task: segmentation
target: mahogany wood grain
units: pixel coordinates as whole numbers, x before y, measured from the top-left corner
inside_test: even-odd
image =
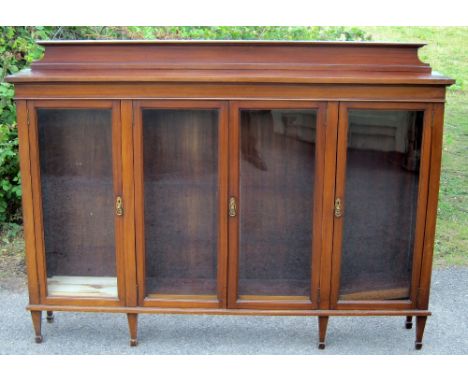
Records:
[[[417,52],[422,44],[342,43],[293,42],[248,42],[224,41],[202,42],[198,41],[184,42],[125,42],[73,42],[69,43],[43,42],[47,52],[41,61],[33,63],[32,70],[25,70],[6,79],[17,83],[50,82],[84,83],[97,82],[105,83],[118,82],[158,82],[175,83],[179,82],[206,83],[215,82],[234,83],[301,83],[318,84],[323,83],[340,84],[429,84],[448,85],[454,81],[431,71],[430,65],[420,62]],[[219,60],[221,54],[224,60]]]
[[[17,111],[17,123],[19,143],[19,153],[22,189],[22,199],[23,227],[25,246],[27,269],[29,299],[29,303],[40,303],[40,290],[37,263],[37,258],[35,240],[35,235],[32,186],[30,155],[29,127],[30,121],[28,105],[26,101],[18,101],[16,105]]]
[[[114,196],[113,200],[115,206],[115,201],[117,197],[123,195],[123,170],[122,157],[123,153],[122,140],[122,128],[121,103],[118,101],[113,101],[112,106],[112,157]],[[126,232],[124,224],[124,219],[120,216],[115,216],[115,257],[117,276],[118,297],[123,306],[126,302],[126,273],[127,265],[125,258],[128,254],[124,245],[124,235],[131,232]],[[125,196],[124,199],[124,215],[127,208]],[[130,217],[132,212],[131,203],[130,204]]]
[[[135,231],[135,248],[136,266],[137,288],[138,305],[143,305],[145,298],[145,280],[146,270],[144,257],[145,251],[144,213],[144,202],[143,197],[144,193],[143,168],[143,157],[141,154],[143,150],[142,114],[136,111],[141,108],[137,100],[132,105],[133,154],[133,159],[134,201],[135,205],[134,209]]]
[[[138,343],[137,335],[138,323],[138,315],[134,313],[127,313],[128,324],[129,328],[130,336],[130,346],[136,346]]]
[[[33,77],[30,70],[25,68],[16,79],[7,79],[8,82],[13,82],[19,85],[26,83],[68,83],[72,84],[98,82],[109,84],[117,82],[130,83],[134,82],[141,83],[155,81],[170,84],[188,82],[196,84],[233,83],[248,83],[265,84],[276,83],[322,85],[330,84],[355,85],[430,85],[452,85],[453,81],[443,76],[435,74],[418,73],[410,69],[408,72],[397,71],[388,71],[395,68],[388,67],[379,72],[373,72],[376,67],[361,65],[343,67],[338,65],[317,67],[311,71],[299,70],[305,68],[292,67],[281,70],[266,67],[262,70],[246,69],[223,69],[215,68],[208,70],[199,68],[190,70],[171,68],[164,69],[156,68],[149,70],[151,65],[146,63],[131,72],[117,68],[110,70],[102,67],[98,70],[88,69],[84,67],[75,67],[75,76],[70,73],[74,71],[58,68],[51,76],[51,71],[36,70]],[[368,72],[359,71],[363,68],[369,70]]]
[[[429,183],[427,202],[427,210],[425,224],[425,230],[421,270],[419,282],[419,291],[417,301],[417,308],[422,309],[427,309],[429,302],[429,296],[432,267],[432,262],[434,249],[435,233],[437,214],[438,197],[440,181],[440,175],[442,148],[444,111],[443,104],[435,104],[433,111],[431,145]]]
[[[424,316],[417,316],[416,319],[416,330],[415,347],[416,351],[421,349],[423,344],[422,341],[426,323],[428,317]]]
[[[223,103],[220,108],[219,123],[218,164],[218,176],[219,180],[218,199],[219,206],[218,237],[218,276],[217,280],[218,284],[218,298],[220,308],[227,308],[228,300],[228,218],[227,210],[228,212],[229,184],[229,107],[227,103]]]
[[[253,84],[246,81],[239,83],[194,83],[186,81],[182,83],[109,83],[104,86],[98,83],[62,84],[15,84],[15,99],[22,99],[131,99],[156,99],[165,100],[175,98],[183,100],[193,99],[206,100],[220,99],[225,100],[266,100],[270,99],[304,101],[374,101],[417,102],[445,102],[445,88],[440,86],[398,85],[357,85],[319,84],[312,86],[308,84]]]
[[[419,290],[423,248],[423,238],[425,234],[425,224],[427,212],[427,202],[428,194],[431,151],[433,128],[433,111],[434,105],[430,104],[424,111],[423,132],[421,155],[419,190],[417,205],[418,205],[415,226],[414,257],[412,265],[412,273],[410,293],[410,300],[412,301],[414,308],[417,308],[417,301]]]
[[[326,139],[329,126],[335,123],[332,119],[333,115],[333,111],[336,106],[334,103],[320,104],[317,116],[315,155],[316,166],[315,166],[312,217],[312,224],[313,228],[312,239],[311,279],[310,295],[310,299],[315,304],[314,308],[321,307],[322,295],[321,286],[322,282],[327,284],[326,275],[324,281],[320,277],[324,274],[322,266],[323,256],[325,243],[323,239],[324,222],[322,218],[323,216],[323,202],[325,197],[326,171],[326,160],[327,150]],[[324,293],[328,293],[326,287]]]
[[[443,119],[446,86],[455,83],[452,79],[435,72],[418,58],[419,44],[347,42],[187,41],[81,41],[77,42],[42,42],[46,49],[44,58],[26,69],[7,77],[6,81],[14,83],[17,108],[25,244],[28,273],[29,305],[37,342],[41,342],[41,312],[66,311],[127,314],[132,346],[137,344],[137,321],[139,313],[180,314],[319,316],[319,344],[324,347],[327,324],[330,316],[406,316],[406,327],[410,326],[412,316],[416,317],[416,349],[421,348],[428,311],[441,162]],[[239,294],[239,216],[228,217],[228,200],[231,195],[240,201],[241,109],[311,109],[317,110],[317,122],[313,200],[310,293],[306,296],[261,293]],[[113,196],[123,196],[124,214],[115,218],[115,262],[119,296],[111,298],[48,296],[41,181],[40,153],[37,111],[41,109],[109,109],[112,114],[112,147],[102,147],[112,151]],[[341,197],[346,214],[345,185],[349,112],[350,109],[424,111],[420,168],[409,298],[385,300],[402,295],[399,285],[350,293],[340,298],[340,274],[343,228],[343,219],[334,217],[334,200]],[[154,293],[146,286],[144,198],[144,145],[142,112],[143,108],[218,110],[217,182],[218,200],[216,272],[213,293],[190,294]],[[185,282],[182,277],[174,282]]]
[[[229,185],[229,197],[233,197],[239,202],[239,186],[240,152],[240,125],[239,102],[232,100],[229,104]],[[238,295],[238,274],[239,228],[239,221],[238,217],[229,217],[228,220],[228,274],[228,295],[227,308],[236,308]]]
[[[127,100],[123,100],[120,105],[121,119],[122,147],[122,194],[124,202],[123,229],[123,261],[125,273],[125,304],[128,306],[136,306],[138,303],[138,299],[135,239],[135,200],[134,177],[134,153],[133,130],[134,111],[132,102]]]
[[[41,42],[45,47],[45,54],[42,60],[32,63],[32,70],[24,70],[6,79],[13,82],[110,82],[145,81],[242,82],[267,82],[352,83],[399,83],[452,84],[453,80],[432,72],[429,65],[420,61],[417,51],[423,44],[389,44],[361,42],[352,43],[282,42],[258,42],[214,41],[210,42],[188,41],[184,43],[178,42],[156,41],[143,43],[134,41],[82,43],[78,41],[69,43]]]
[[[339,103],[335,102],[329,102],[327,110],[325,146],[324,153],[325,157],[324,164],[324,171],[322,207],[321,225],[322,227],[321,237],[320,270],[320,298],[319,309],[330,309],[331,305],[330,300],[332,299],[331,295],[332,291],[331,287],[332,283],[333,247],[333,239],[334,229],[333,225],[334,221],[333,210],[334,212],[335,178],[335,172],[337,156],[337,140],[339,117]]]
[[[41,70],[76,67],[89,69],[109,66],[116,67],[122,66],[131,71],[142,66],[146,68],[185,68],[196,69],[200,67],[204,69],[229,68],[251,68],[263,70],[271,67],[291,69],[296,68],[307,68],[311,70],[315,68],[344,71],[348,66],[363,71],[381,70],[430,73],[430,65],[420,62],[416,51],[425,44],[384,43],[364,42],[345,43],[341,42],[287,41],[266,42],[258,41],[243,42],[237,41],[170,41],[150,41],[142,45],[140,41],[98,42],[67,41],[66,43],[42,41],[37,42],[46,49],[43,59],[33,63],[31,68]],[[221,55],[223,60],[218,60]]]
[[[42,323],[42,311],[31,311],[32,320],[33,322],[33,326],[35,333],[35,341],[36,343],[40,343],[44,340],[43,339],[41,331]]]
[[[311,299],[310,298],[309,296],[284,296],[264,295],[239,295],[239,299],[244,300],[253,300],[251,301],[260,300],[258,301],[265,300],[295,300],[299,302],[301,301],[303,302],[307,302]]]
[[[39,147],[37,135],[36,116],[36,111],[33,103],[28,101],[28,108],[29,124],[28,128],[29,132],[30,159],[31,167],[31,176],[32,182],[31,195],[33,202],[33,213],[35,236],[35,240],[34,244],[38,278],[39,289],[42,303],[47,298],[46,281],[47,276],[45,268],[45,253],[43,237],[41,195],[39,160]]]
[[[320,316],[318,320],[319,326],[319,343],[318,345],[319,349],[325,349],[325,340],[326,334],[329,318],[328,316]]]
[[[33,311],[42,311],[46,310],[80,312],[115,313],[162,314],[191,314],[224,315],[281,316],[406,316],[410,315],[415,316],[430,316],[432,313],[426,310],[410,309],[392,310],[394,309],[369,310],[362,309],[360,310],[308,310],[266,309],[232,309],[210,308],[169,308],[147,307],[125,307],[85,306],[44,305],[28,305],[26,310]]]
[[[413,303],[409,300],[346,300],[339,300],[337,304],[335,309],[344,310],[375,310],[396,309],[401,310],[406,309],[410,309],[413,307]]]
[[[344,199],[345,185],[344,183],[346,167],[347,136],[348,116],[346,104],[340,102],[339,111],[339,115],[337,131],[336,158],[336,165],[334,195],[330,212],[334,214],[334,206],[336,198]],[[334,216],[333,225],[332,252],[332,258],[330,303],[331,309],[336,309],[339,296],[340,275],[341,265],[342,242],[343,228],[343,219]],[[342,207],[346,212],[346,201],[342,201]]]
[[[121,306],[125,306],[120,299],[116,297],[112,298],[92,297],[70,296],[47,296],[41,299],[42,304],[58,305],[71,306],[87,306],[91,305],[100,306],[110,307]],[[49,310],[55,310],[53,309],[46,309]]]

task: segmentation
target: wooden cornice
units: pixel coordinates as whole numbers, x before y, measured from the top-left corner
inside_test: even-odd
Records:
[[[431,67],[418,59],[418,49],[425,44],[401,43],[278,41],[174,41],[163,40],[159,41],[42,41],[38,43],[46,48],[43,60],[32,63],[31,68],[7,77],[7,81],[17,83],[40,82],[236,82],[285,83],[414,84],[435,84],[446,85],[454,83],[451,79],[432,72]]]

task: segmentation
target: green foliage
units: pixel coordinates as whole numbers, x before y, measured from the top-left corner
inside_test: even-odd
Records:
[[[40,59],[43,53],[42,48],[34,41],[49,39],[184,39],[246,39],[255,40],[259,39],[272,40],[369,40],[370,36],[364,33],[361,29],[340,27],[297,27],[244,26],[226,27],[222,26],[214,27],[201,26],[197,27],[184,26],[174,27],[107,27],[103,26],[65,27],[38,27],[0,27],[0,223],[10,222],[15,223],[21,223],[21,193],[18,154],[18,141],[16,129],[16,109],[13,101],[14,93],[13,85],[3,82],[6,75],[13,74],[26,67],[33,61]]]
[[[444,132],[441,178],[435,246],[436,264],[441,265],[468,265],[468,187],[468,162],[467,158],[468,138],[468,51],[465,46],[468,39],[468,27],[362,27],[377,40],[424,42],[429,44],[420,50],[420,57],[424,62],[428,62],[436,70],[455,79],[457,84],[448,87]]]
[[[128,27],[127,31],[129,38],[156,39],[196,39],[231,40],[235,39],[242,40],[341,40],[345,41],[354,40],[369,40],[371,37],[358,28],[332,27],[303,27],[299,26],[289,27],[255,26],[247,27],[243,26],[227,27],[223,26],[211,27],[187,27],[179,26],[177,27]]]
[[[20,207],[21,190],[18,157],[17,153],[18,149],[18,139],[14,128],[10,126],[1,124],[0,127],[0,222],[4,222],[8,219],[12,221],[19,221],[18,215]]]
[[[14,90],[12,85],[4,82],[4,76],[15,73],[28,65],[34,60],[40,58],[43,50],[35,43],[35,39],[48,38],[48,28],[12,27],[0,27],[0,223],[8,222],[20,222],[21,218],[20,208],[21,204],[21,192],[18,153],[18,141],[16,129],[16,110],[13,100]]]
[[[231,40],[235,39],[244,40],[339,40],[347,41],[354,40],[369,40],[370,36],[358,28],[332,27],[304,27],[300,26],[288,27],[258,26],[195,26],[159,27],[58,27],[50,36],[54,39],[196,39]]]

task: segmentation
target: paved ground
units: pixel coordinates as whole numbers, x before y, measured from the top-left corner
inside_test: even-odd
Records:
[[[24,308],[27,302],[27,292],[0,290],[0,354],[468,354],[468,268],[437,269],[433,276],[431,302],[430,308],[434,314],[427,321],[423,351],[414,351],[414,330],[405,330],[403,317],[330,317],[327,340],[327,348],[323,351],[317,350],[317,317],[260,317],[161,315],[139,315],[139,345],[135,348],[128,347],[127,317],[123,314],[102,314],[57,312],[54,324],[43,323],[44,343],[35,345],[30,315]]]

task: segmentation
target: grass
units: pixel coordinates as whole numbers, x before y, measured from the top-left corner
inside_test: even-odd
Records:
[[[467,203],[468,187],[468,95],[467,91],[468,81],[468,27],[361,27],[368,33],[372,35],[373,40],[394,41],[425,42],[429,45],[420,50],[420,58],[424,61],[430,63],[433,69],[456,79],[457,83],[448,89],[444,135],[443,157],[435,249],[435,264],[440,266],[457,265],[468,265],[468,207]],[[0,277],[12,267],[12,272],[19,272],[23,263],[22,256],[24,250],[24,243],[21,231],[17,227],[4,225],[0,230]]]
[[[430,64],[434,70],[456,79],[457,83],[448,89],[445,119],[441,182],[435,245],[435,264],[440,266],[457,265],[468,265],[468,116],[468,27],[362,27],[367,33],[371,34],[373,40],[418,42],[425,42],[429,44],[420,50],[420,59]]]

